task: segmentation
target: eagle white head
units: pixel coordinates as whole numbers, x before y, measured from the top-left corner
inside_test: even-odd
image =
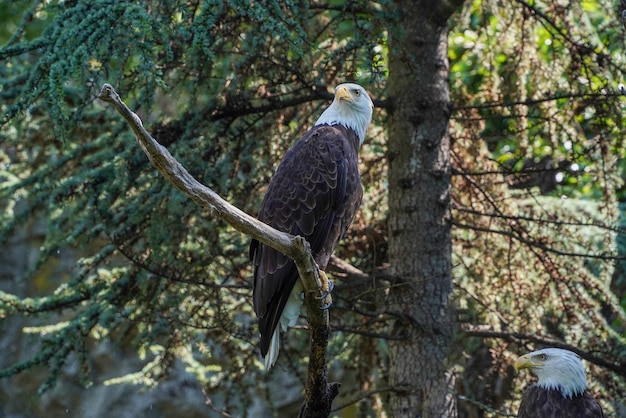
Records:
[[[333,101],[329,107],[325,110],[315,124],[316,126],[324,124],[333,125],[340,124],[355,131],[359,139],[359,146],[364,142],[366,130],[371,121],[373,109],[374,105],[369,95],[364,88],[356,84],[351,83],[339,84],[335,89],[335,96]]]
[[[515,362],[514,366],[516,370],[529,369],[538,377],[538,381],[537,385],[545,389],[553,389],[558,390],[562,393],[564,397],[571,398],[584,392],[586,387],[586,375],[580,357],[576,354],[567,350],[556,348],[545,348],[519,357]]]

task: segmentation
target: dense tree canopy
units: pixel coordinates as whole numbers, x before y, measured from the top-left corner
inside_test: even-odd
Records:
[[[331,315],[330,371],[344,384],[336,404],[338,416],[382,415],[389,394],[387,340],[403,337],[389,324],[403,315],[384,303],[396,280],[388,274],[388,138],[385,131],[395,100],[388,93],[390,39],[405,32],[390,2],[211,1],[74,1],[0,2],[0,242],[4,267],[0,273],[0,317],[12,348],[0,363],[0,404],[10,404],[11,391],[2,386],[15,376],[29,375],[42,394],[51,392],[75,368],[82,387],[130,383],[151,388],[166,383],[177,364],[194,376],[214,409],[242,416],[262,399],[266,408],[290,414],[270,391],[287,375],[302,383],[306,372],[307,333],[304,325],[288,334],[278,365],[281,372],[268,375],[261,366],[251,294],[251,267],[247,257],[248,238],[204,211],[170,185],[152,168],[121,117],[95,98],[103,82],[111,83],[154,135],[194,176],[244,211],[254,215],[276,164],[296,138],[308,129],[331,98],[330,88],[343,81],[356,81],[370,91],[377,107],[359,162],[365,191],[364,203],[331,269],[337,283]],[[447,365],[459,416],[492,416],[514,414],[529,376],[514,376],[511,359],[539,346],[560,346],[576,350],[587,362],[590,391],[599,398],[608,416],[623,414],[626,371],[626,244],[623,228],[625,132],[623,91],[625,34],[619,5],[593,0],[578,2],[468,0],[449,20],[450,111],[453,298],[458,325]],[[125,353],[142,361],[137,369],[119,374],[101,370],[93,358],[102,346],[124,347]]]

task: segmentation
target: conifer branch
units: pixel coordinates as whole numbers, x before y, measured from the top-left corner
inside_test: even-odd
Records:
[[[110,84],[104,84],[98,96],[102,101],[112,104],[117,111],[126,121],[133,131],[139,144],[148,157],[152,165],[173,185],[197,203],[239,231],[246,234],[292,258],[296,265],[305,290],[305,304],[310,331],[310,350],[308,376],[305,391],[305,399],[300,417],[323,417],[329,415],[332,402],[338,391],[339,385],[335,383],[327,384],[326,351],[330,332],[328,311],[320,308],[329,302],[329,295],[325,295],[324,289],[327,285],[320,280],[319,269],[312,255],[309,244],[303,237],[290,235],[277,230],[251,216],[224,200],[215,192],[198,181],[176,160],[166,148],[158,143],[144,127],[139,117],[130,110]]]

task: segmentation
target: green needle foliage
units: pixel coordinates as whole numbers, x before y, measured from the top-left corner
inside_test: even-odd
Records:
[[[37,283],[41,290],[32,295],[18,287],[0,293],[0,318],[32,317],[29,333],[36,336],[37,347],[33,354],[14,364],[3,362],[2,378],[44,365],[48,375],[40,388],[41,393],[53,387],[70,358],[79,360],[83,383],[88,386],[94,378],[87,348],[100,341],[129,344],[146,363],[141,371],[113,379],[109,383],[130,382],[153,386],[166,377],[175,359],[182,361],[210,393],[218,388],[243,412],[242,393],[264,379],[256,345],[257,331],[251,301],[251,273],[247,255],[248,239],[202,210],[158,176],[119,116],[94,98],[104,82],[112,83],[132,109],[139,112],[153,134],[191,173],[232,203],[254,214],[277,161],[330,100],[329,87],[349,79],[370,85],[385,74],[380,52],[385,35],[371,19],[377,5],[328,6],[316,8],[300,2],[194,1],[91,1],[12,3],[2,16],[10,30],[3,33],[0,64],[0,245],[11,246],[17,236],[41,225],[45,229],[35,261],[25,271],[13,272],[15,283]],[[68,252],[78,259],[69,272],[51,268]]]

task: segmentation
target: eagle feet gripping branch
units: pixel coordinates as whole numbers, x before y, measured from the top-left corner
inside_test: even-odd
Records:
[[[271,180],[261,206],[258,219],[283,232],[304,237],[310,245],[313,256],[321,271],[325,269],[330,257],[352,221],[360,205],[363,192],[358,167],[358,151],[364,140],[366,131],[372,117],[373,103],[367,92],[359,85],[348,83],[336,86],[334,100],[317,121],[314,127],[304,134],[285,155]],[[279,330],[295,325],[300,313],[302,289],[295,262],[272,248],[253,240],[250,247],[250,255],[254,265],[254,309],[259,321],[261,355],[265,358],[265,366],[269,369],[275,364],[280,346]],[[321,278],[328,288],[323,290],[330,292],[327,278]]]
[[[332,305],[332,300],[331,293],[334,288],[334,283],[331,281],[323,270],[319,270],[319,274],[320,280],[322,284],[322,295],[315,297],[324,302],[320,309],[324,310],[328,310]]]

